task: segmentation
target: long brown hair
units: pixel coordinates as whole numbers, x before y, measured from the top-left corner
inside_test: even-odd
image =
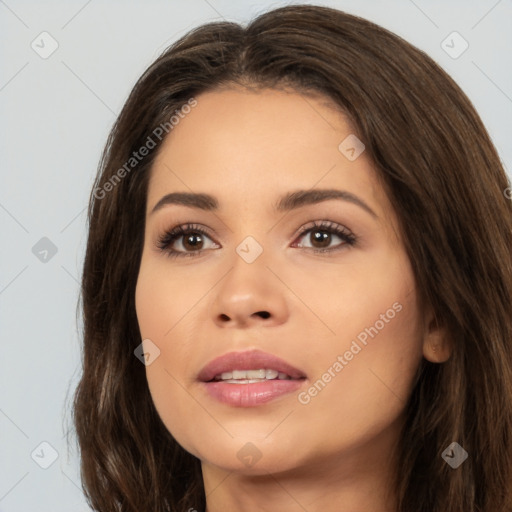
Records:
[[[141,339],[135,311],[135,289],[142,252],[148,175],[161,143],[154,129],[168,125],[173,113],[199,94],[231,83],[260,88],[290,87],[297,91],[321,93],[344,111],[373,161],[397,213],[422,304],[430,306],[454,346],[448,362],[434,365],[423,358],[412,394],[406,406],[406,419],[397,456],[400,470],[395,487],[399,512],[499,512],[512,510],[512,201],[505,196],[510,183],[488,134],[470,101],[454,82],[431,58],[399,37],[366,20],[329,8],[305,5],[282,7],[261,15],[245,27],[229,22],[210,23],[193,30],[171,46],[149,67],[135,85],[110,134],[102,156],[88,211],[89,232],[82,278],[82,301],[84,325],[83,374],[75,395],[73,416],[81,455],[81,472],[85,494],[93,509],[102,512],[150,512],[204,510],[206,502],[199,460],[184,450],[168,432],[156,412],[147,385],[144,366],[133,354]],[[460,468],[454,470],[440,457],[444,449],[456,440],[470,455]],[[157,146],[136,163],[130,159],[151,137]]]

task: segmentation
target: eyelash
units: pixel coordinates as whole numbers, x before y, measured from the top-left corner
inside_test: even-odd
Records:
[[[173,258],[180,257],[194,257],[209,249],[204,249],[188,252],[178,251],[169,248],[174,242],[182,236],[193,234],[197,234],[211,238],[206,230],[195,224],[187,224],[177,226],[170,230],[164,232],[158,239],[156,244],[159,250],[163,252],[169,257]],[[357,239],[349,230],[344,227],[329,221],[320,221],[319,223],[315,222],[308,226],[301,229],[298,237],[302,238],[305,234],[316,231],[322,231],[336,235],[342,239],[343,243],[335,248],[326,248],[322,249],[306,248],[315,253],[319,253],[334,252],[341,249],[346,245],[350,247],[356,245]]]

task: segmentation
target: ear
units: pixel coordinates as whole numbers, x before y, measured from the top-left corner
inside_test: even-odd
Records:
[[[452,344],[448,338],[445,328],[440,326],[435,316],[432,312],[429,312],[426,319],[423,346],[423,356],[429,361],[435,363],[441,363],[445,362],[450,358],[452,350]]]

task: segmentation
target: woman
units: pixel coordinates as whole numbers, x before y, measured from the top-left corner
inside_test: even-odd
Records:
[[[83,376],[76,393],[74,417],[81,451],[83,484],[91,506],[97,511],[358,510],[413,512],[491,512],[512,510],[512,202],[506,197],[510,184],[481,120],[460,88],[428,56],[393,34],[365,20],[328,8],[303,5],[280,8],[262,15],[244,28],[234,23],[212,23],[195,29],[170,47],[146,71],[132,91],[108,139],[89,207],[89,235],[83,274],[84,344]]]

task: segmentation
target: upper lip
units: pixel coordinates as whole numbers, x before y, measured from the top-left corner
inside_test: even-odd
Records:
[[[271,354],[258,350],[251,350],[242,352],[230,352],[216,358],[209,362],[200,372],[198,376],[199,381],[207,382],[213,380],[215,376],[225,372],[230,372],[234,370],[271,369],[287,374],[295,380],[307,377],[302,371],[294,367],[280,358]]]

